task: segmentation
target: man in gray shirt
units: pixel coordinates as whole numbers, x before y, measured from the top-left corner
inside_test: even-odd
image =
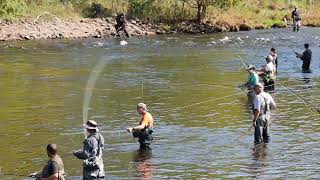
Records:
[[[80,150],[73,152],[73,155],[80,159],[84,160],[83,165],[83,179],[86,180],[96,179],[100,178],[104,178],[105,174],[104,170],[104,166],[102,156],[103,153],[104,139],[103,137],[98,131],[97,123],[93,120],[89,120],[84,126],[89,134],[89,136],[85,139],[83,143],[84,145],[82,150]]]
[[[63,162],[61,158],[57,153],[57,145],[55,144],[48,144],[46,149],[48,157],[50,158],[46,165],[43,167],[42,171],[36,172],[29,175],[31,177],[33,177],[37,179],[51,179],[64,180],[64,167]]]

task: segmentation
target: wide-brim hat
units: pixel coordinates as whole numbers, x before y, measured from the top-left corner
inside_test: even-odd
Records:
[[[89,120],[84,124],[83,125],[86,129],[97,130],[98,128],[97,123],[93,120]]]
[[[142,108],[146,110],[147,112],[148,110],[146,104],[142,103],[140,103],[136,106],[139,108]]]

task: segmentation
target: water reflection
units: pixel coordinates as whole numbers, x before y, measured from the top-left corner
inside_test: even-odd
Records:
[[[261,173],[266,172],[268,164],[267,162],[268,152],[267,144],[263,143],[259,144],[255,144],[253,148],[252,149],[252,159],[253,161],[250,168],[249,169],[253,170],[253,177],[255,178],[259,177],[259,176]]]
[[[152,156],[152,150],[150,149],[139,149],[134,155],[133,160],[133,164],[134,168],[136,171],[135,177],[137,177],[140,179],[152,179],[153,171],[153,166],[150,160]]]

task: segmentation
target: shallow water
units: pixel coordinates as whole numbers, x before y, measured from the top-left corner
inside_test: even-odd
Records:
[[[0,154],[1,179],[29,179],[23,176],[41,168],[47,159],[44,147],[49,143],[57,143],[60,148],[59,153],[63,158],[68,179],[80,179],[82,168],[81,161],[73,158],[71,151],[81,148],[83,139],[82,126],[82,108],[86,84],[92,70],[100,61],[107,61],[92,90],[88,119],[95,119],[101,126],[102,133],[106,140],[104,160],[107,179],[134,179],[149,178],[160,179],[164,178],[179,179],[203,178],[228,179],[232,178],[241,179],[255,178],[260,179],[293,179],[320,178],[320,135],[319,114],[310,112],[306,106],[295,96],[279,85],[272,94],[279,108],[274,113],[271,129],[271,143],[255,147],[253,143],[253,134],[252,129],[237,142],[233,140],[251,125],[251,113],[247,105],[246,91],[236,87],[245,82],[247,76],[238,57],[240,55],[250,63],[259,66],[264,64],[264,56],[268,55],[270,48],[275,47],[279,53],[279,82],[293,90],[307,101],[318,107],[320,103],[319,87],[320,65],[320,29],[305,28],[298,33],[294,33],[287,29],[204,35],[179,35],[136,38],[129,38],[126,46],[120,46],[121,39],[53,40],[14,42],[4,42],[0,44],[0,119],[1,123],[0,130],[2,132]],[[146,102],[155,119],[155,139],[152,145],[152,152],[138,152],[138,143],[123,129],[138,123],[139,117],[136,112],[137,102]],[[302,52],[304,42],[309,42],[313,53],[312,74],[301,74],[301,62],[295,58],[294,51]]]

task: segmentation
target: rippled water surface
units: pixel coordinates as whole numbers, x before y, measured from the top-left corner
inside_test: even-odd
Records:
[[[130,179],[153,178],[190,179],[197,178],[246,179],[250,178],[267,179],[295,179],[320,178],[320,123],[319,114],[315,111],[311,112],[301,100],[278,84],[272,94],[279,108],[274,113],[271,129],[271,143],[255,147],[253,143],[253,134],[252,130],[240,138],[240,143],[233,140],[251,125],[251,113],[247,104],[246,91],[237,87],[248,78],[238,56],[245,58],[249,63],[259,66],[265,64],[263,56],[268,55],[270,48],[275,47],[279,53],[279,82],[294,91],[308,102],[319,108],[320,101],[319,87],[320,65],[320,29],[305,28],[299,33],[294,33],[287,29],[204,35],[177,35],[135,38],[128,39],[128,45],[120,46],[120,39],[69,40],[52,40],[13,42],[4,42],[0,44],[0,133],[0,155],[1,179],[26,179],[25,175],[40,169],[47,160],[45,146],[49,143],[57,143],[60,148],[59,153],[63,158],[68,179],[80,179],[82,172],[82,163],[71,155],[72,151],[81,148],[83,139],[82,126],[83,121],[82,110],[85,92],[92,92],[89,111],[89,119],[94,119],[100,124],[102,133],[106,140],[104,160],[107,179]],[[137,102],[145,102],[156,120],[154,139],[151,152],[139,152],[137,142],[123,129],[138,123],[139,117],[136,112]],[[294,51],[301,52],[305,41],[309,43],[313,52],[312,73],[301,74],[301,62],[295,58]],[[92,71],[100,62],[104,65],[93,88],[86,89],[86,84]]]

